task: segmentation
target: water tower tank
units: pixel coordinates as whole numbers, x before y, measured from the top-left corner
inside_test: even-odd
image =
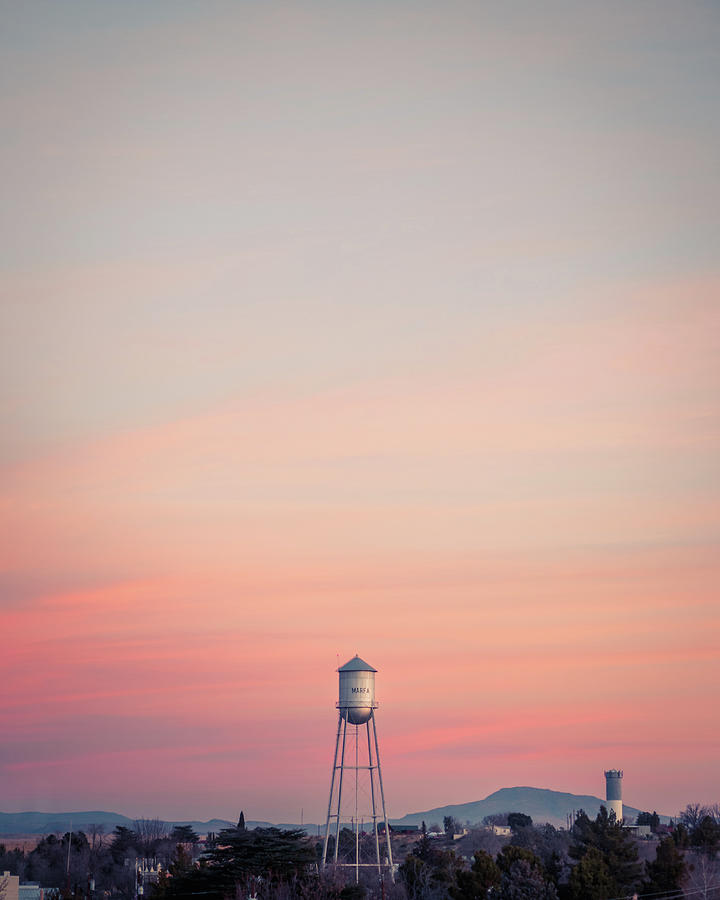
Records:
[[[623,821],[622,783],[623,775],[623,771],[618,769],[605,770],[606,786],[606,796],[608,811],[612,810],[615,813],[617,822]]]
[[[339,700],[337,705],[343,718],[350,724],[359,725],[366,723],[370,719],[372,712],[378,705],[375,699],[375,669],[357,655],[338,669],[339,677]]]

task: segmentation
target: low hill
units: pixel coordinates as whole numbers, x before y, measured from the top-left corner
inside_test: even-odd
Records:
[[[568,813],[582,809],[591,817],[595,817],[604,801],[592,795],[581,795],[523,786],[500,789],[482,800],[473,802],[449,805],[407,815],[400,819],[391,820],[399,824],[419,824],[424,820],[428,826],[432,822],[442,823],[444,816],[452,816],[462,823],[479,823],[488,815],[512,812],[521,812],[531,816],[535,823],[549,823],[557,826],[566,824],[566,817]],[[625,818],[633,822],[639,811],[635,807],[624,805]],[[660,819],[666,822],[667,816]]]
[[[0,813],[0,835],[21,835],[44,834],[69,831],[71,823],[73,830],[87,831],[90,825],[102,825],[108,834],[117,826],[133,828],[135,820],[117,813],[105,811],[78,811],[58,813],[38,812]],[[209,831],[217,832],[225,828],[231,827],[237,823],[221,819],[212,819],[206,822],[189,820],[166,822],[170,828],[176,825],[190,825],[198,834],[205,834]],[[268,822],[248,822],[247,827],[268,826]]]
[[[502,788],[479,801],[444,806],[408,814],[399,819],[391,819],[391,823],[401,824],[442,823],[444,816],[452,816],[461,823],[479,824],[488,815],[512,812],[521,812],[531,816],[536,824],[548,822],[557,826],[565,826],[567,814],[582,809],[591,817],[595,817],[604,801],[595,796],[574,794],[530,787]],[[68,831],[71,823],[74,830],[87,830],[90,824],[103,825],[109,834],[118,824],[132,829],[135,820],[117,813],[101,811],[49,813],[38,812],[0,813],[0,835],[34,835]],[[199,834],[203,835],[210,831],[216,832],[234,826],[235,822],[216,818],[208,821],[167,821],[168,826],[189,825]],[[626,819],[633,823],[640,810],[625,804]],[[304,830],[313,835],[324,829],[324,825],[304,824]],[[270,826],[268,821],[246,821],[249,828]],[[284,829],[302,827],[294,824],[281,824]],[[662,822],[669,822],[668,816],[660,816]]]

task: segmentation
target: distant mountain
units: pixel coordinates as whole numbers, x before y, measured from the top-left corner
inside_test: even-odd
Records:
[[[534,823],[549,823],[555,825],[565,825],[567,813],[582,809],[591,817],[595,817],[601,805],[607,805],[605,800],[589,795],[580,795],[530,787],[502,788],[482,800],[468,803],[450,805],[410,814],[393,821],[399,824],[419,824],[424,820],[428,826],[433,822],[442,823],[444,816],[452,816],[464,825],[468,821],[473,824],[481,822],[488,815],[511,812],[521,812],[531,816]],[[633,821],[640,811],[624,803],[625,818]],[[661,821],[669,821],[668,817],[661,816]]]
[[[580,795],[530,787],[501,788],[481,801],[450,805],[408,814],[399,819],[390,819],[393,824],[419,824],[424,820],[428,826],[435,821],[442,826],[444,816],[452,816],[462,823],[480,823],[485,816],[499,813],[520,812],[530,815],[536,824],[548,823],[565,826],[567,813],[582,809],[591,817],[595,817],[604,801],[592,795]],[[27,812],[19,813],[0,813],[0,835],[44,834],[69,831],[71,821],[73,830],[86,830],[90,824],[102,824],[108,834],[119,824],[132,829],[135,820],[117,813],[100,811],[60,813]],[[234,826],[235,822],[216,818],[208,821],[167,821],[168,826],[189,825],[200,835]],[[303,828],[312,836],[325,828],[314,824],[297,825],[282,823],[281,828]],[[640,810],[624,804],[625,818],[633,822]],[[269,827],[272,823],[263,821],[247,821],[247,827]],[[670,817],[660,816],[662,822],[667,823]]]
[[[82,811],[78,812],[51,813],[43,812],[0,813],[0,835],[44,834],[69,831],[71,823],[73,830],[87,830],[91,824],[102,825],[109,834],[117,826],[132,828],[135,820],[117,813],[102,811]],[[189,820],[166,822],[170,827],[177,825],[191,825],[198,834],[205,834],[209,831],[219,831],[224,828],[231,827],[237,823],[215,818],[206,822]],[[247,827],[268,826],[268,822],[248,822]]]
[[[53,813],[41,812],[0,813],[0,834],[42,834],[68,830],[71,822],[74,830],[85,830],[89,824],[103,824],[107,830],[112,831],[116,825],[131,827],[133,820],[117,813],[102,811],[85,811],[81,812]]]

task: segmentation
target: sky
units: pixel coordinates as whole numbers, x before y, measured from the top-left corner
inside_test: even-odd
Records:
[[[105,809],[136,817],[253,819],[324,822],[336,730],[337,667],[357,652],[377,669],[377,724],[389,816],[481,799],[499,788],[521,784],[604,797],[604,768],[623,768],[626,803],[672,815],[691,801],[719,802],[720,541],[720,116],[720,9],[711,2],[499,3],[345,0],[334,2],[6,2],[0,39],[3,198],[0,220],[0,805],[3,811]]]

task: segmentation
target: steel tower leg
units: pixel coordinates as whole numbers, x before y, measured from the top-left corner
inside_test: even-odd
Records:
[[[355,724],[355,852],[356,856],[355,865],[356,884],[359,883],[359,828],[358,805],[359,777],[359,726]]]
[[[375,779],[371,746],[370,725],[369,720],[366,724],[370,781],[372,807],[373,827],[377,863],[378,867],[378,874],[381,875],[381,864],[378,833],[377,826],[377,816],[374,783]]]
[[[379,752],[374,710],[371,713],[371,718],[373,725],[373,729],[376,759],[382,806],[385,829],[386,843],[388,855],[388,860],[390,868],[391,878],[394,882],[392,855],[388,822],[386,810]]]
[[[342,732],[342,745],[340,771],[337,808],[336,825],[336,831],[334,853],[334,863],[337,864],[339,844],[340,818],[343,781],[345,761],[346,734],[347,730],[347,718],[342,718],[343,725]]]
[[[322,868],[324,869],[326,865],[326,860],[329,837],[329,829],[330,823],[332,802],[337,765],[337,760],[340,737],[342,726],[342,712],[339,715],[333,766],[332,768],[330,792],[328,804],[322,860]]]

